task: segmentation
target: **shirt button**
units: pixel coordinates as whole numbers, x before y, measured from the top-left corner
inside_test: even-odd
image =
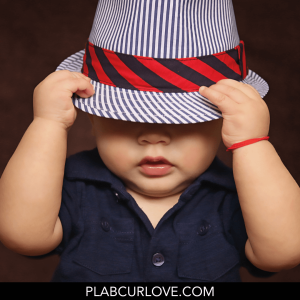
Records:
[[[203,236],[206,234],[207,234],[208,231],[211,226],[207,221],[203,220],[200,224],[200,225],[197,232],[198,235]]]
[[[116,192],[115,191],[115,195],[117,199],[116,202],[120,202],[119,201],[120,198],[118,193]]]
[[[101,225],[102,229],[106,232],[110,231],[110,225],[108,221],[104,218],[102,218],[101,221]]]
[[[158,267],[164,264],[164,257],[161,253],[157,253],[153,255],[152,261],[153,265],[158,266]]]

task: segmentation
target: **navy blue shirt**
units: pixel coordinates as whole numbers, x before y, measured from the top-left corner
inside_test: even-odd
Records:
[[[127,191],[122,181],[106,168],[99,155],[97,149],[82,152],[68,158],[66,163],[62,197],[62,203],[59,215],[63,228],[63,239],[56,251],[60,254],[61,259],[52,281],[116,282],[120,281],[147,282],[194,281],[198,282],[215,281],[240,281],[239,270],[241,265],[246,267],[253,275],[266,276],[270,274],[256,268],[246,259],[244,250],[247,236],[233,177],[232,170],[216,158],[208,169],[195,180],[182,194],[179,200],[162,218],[155,228],[133,198]]]

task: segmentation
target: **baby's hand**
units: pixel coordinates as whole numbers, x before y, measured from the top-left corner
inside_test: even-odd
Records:
[[[57,122],[62,125],[67,129],[71,127],[76,119],[77,113],[71,98],[74,92],[75,93],[84,98],[92,96],[94,92],[93,86],[90,82],[91,79],[80,73],[67,71],[57,71],[51,74],[38,85],[35,89],[33,98],[34,118],[41,118]]]
[[[243,83],[228,79],[224,79],[209,87],[202,87],[198,90],[203,96],[207,98],[221,110],[223,118],[222,136],[225,147],[229,147],[236,143],[255,138],[260,138],[268,135],[270,119],[268,107],[257,91],[251,86]]]

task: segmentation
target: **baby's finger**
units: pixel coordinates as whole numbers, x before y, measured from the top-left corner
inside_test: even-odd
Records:
[[[238,104],[225,94],[221,92],[216,89],[213,89],[212,86],[209,88],[202,86],[199,90],[200,94],[205,97],[218,107],[221,111],[223,113],[227,114],[232,112],[234,107]]]
[[[91,80],[92,79],[83,74],[78,72],[71,72],[72,76],[75,78],[82,78],[87,81],[90,82]]]
[[[242,92],[249,97],[253,99],[259,99],[261,98],[258,92],[255,88],[248,84],[234,80],[228,79],[223,79],[225,80],[221,80],[215,85],[217,86],[221,86],[223,85],[231,87],[241,91]]]
[[[76,93],[79,96],[83,98],[86,98],[92,96],[94,93],[94,89],[92,84],[88,81],[81,77],[76,75],[76,78],[73,78],[72,83],[71,82],[69,88],[72,93]]]
[[[231,99],[233,101],[239,104],[250,100],[250,98],[248,94],[241,90],[240,86],[218,83],[214,85],[209,88],[215,91],[217,91],[225,95]]]

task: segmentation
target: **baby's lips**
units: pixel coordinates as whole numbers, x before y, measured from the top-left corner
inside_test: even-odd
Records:
[[[144,158],[140,161],[139,165],[147,164],[151,164],[158,163],[170,165],[172,166],[172,165],[168,160],[161,156],[157,157],[152,157],[148,156]]]

